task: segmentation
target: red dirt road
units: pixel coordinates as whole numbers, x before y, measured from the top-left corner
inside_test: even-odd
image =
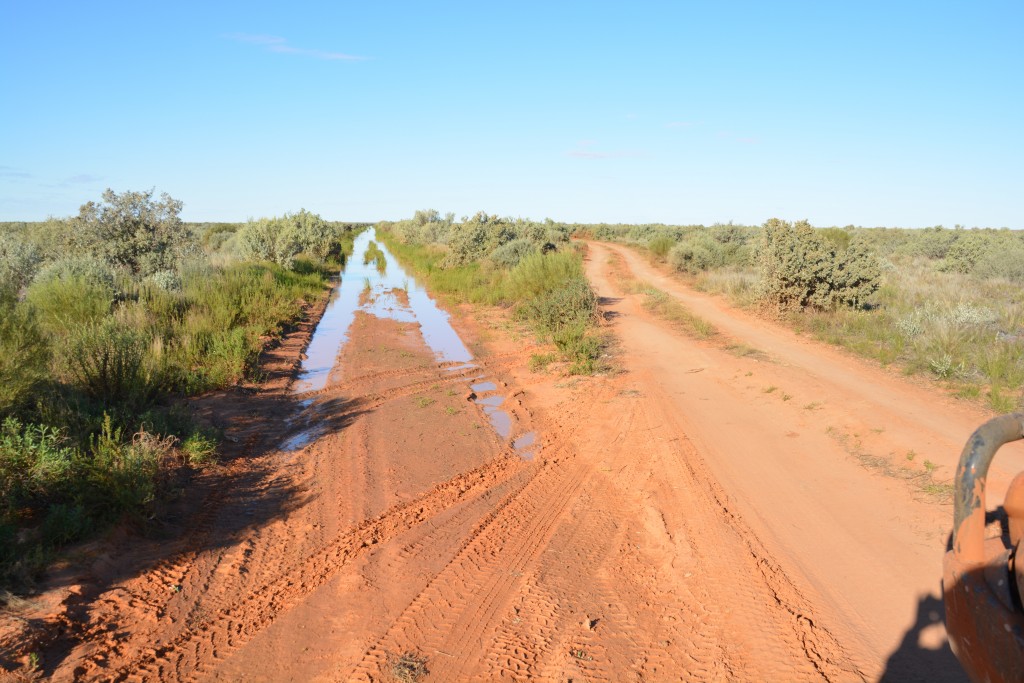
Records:
[[[84,553],[81,571],[55,581],[51,592],[2,616],[0,662],[11,667],[37,653],[42,673],[56,680],[439,681],[910,680],[963,680],[943,640],[938,584],[951,507],[932,500],[909,480],[885,476],[874,454],[920,473],[927,458],[945,475],[981,414],[687,290],[620,248],[592,243],[586,270],[605,302],[621,374],[573,379],[527,371],[531,344],[500,318],[464,311],[455,322],[479,368],[454,371],[436,362],[414,325],[359,313],[326,389],[295,396],[282,376],[249,394],[231,394],[199,403],[203,412],[235,439],[215,486],[168,540],[124,538]],[[609,262],[678,295],[731,336],[764,352],[768,358],[738,357],[718,342],[695,342],[645,313],[637,297],[618,292]],[[529,461],[491,429],[481,406],[466,400],[467,388],[482,375],[493,381],[516,425],[510,439],[535,429],[541,450]],[[293,365],[302,343],[298,337],[281,347]],[[308,444],[297,438],[306,424],[317,430]],[[38,677],[21,668],[11,678]]]

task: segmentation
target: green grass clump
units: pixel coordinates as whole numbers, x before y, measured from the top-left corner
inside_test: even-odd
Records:
[[[644,296],[643,305],[647,310],[671,323],[688,334],[701,339],[708,339],[718,335],[718,330],[712,323],[694,314],[675,298],[662,291],[650,286],[646,285],[640,290]]]
[[[158,495],[158,472],[173,450],[173,440],[142,431],[127,439],[121,429],[115,427],[108,416],[103,422],[99,433],[90,438],[87,447],[71,446],[60,431],[44,425],[24,424],[14,418],[7,418],[0,429],[0,581],[25,583],[45,565],[54,550],[118,519],[127,519],[144,522]]]

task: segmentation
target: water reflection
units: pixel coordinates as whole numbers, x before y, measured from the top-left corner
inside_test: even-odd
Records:
[[[348,258],[325,311],[310,341],[293,388],[296,393],[315,391],[325,387],[345,343],[358,310],[379,318],[417,324],[424,342],[447,371],[454,373],[475,368],[472,355],[449,322],[449,314],[441,309],[415,277],[406,272],[384,244],[377,242],[375,230],[370,228],[356,237],[352,256]],[[511,437],[514,423],[511,414],[499,408],[505,400],[503,396],[493,395],[477,399],[495,432],[504,440]],[[281,447],[287,450],[297,450],[306,446],[322,434],[322,428],[306,419],[307,428],[289,438]],[[471,380],[470,389],[478,394],[495,392],[498,384],[479,376]],[[512,445],[524,458],[532,458],[535,453],[525,451],[534,444],[533,432],[518,438]]]

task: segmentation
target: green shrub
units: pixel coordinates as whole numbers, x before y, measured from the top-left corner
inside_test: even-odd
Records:
[[[181,444],[181,450],[190,464],[195,465],[201,465],[209,463],[216,459],[217,443],[216,438],[209,434],[201,431],[195,431],[186,438]]]
[[[1007,243],[998,248],[988,250],[980,256],[974,266],[974,274],[981,278],[1004,278],[1013,282],[1024,283],[1024,244],[1018,241]]]
[[[581,277],[575,277],[562,283],[557,287],[524,302],[521,307],[522,314],[543,332],[555,336],[563,330],[580,328],[585,329],[593,322],[597,308],[597,297],[587,281]]]
[[[869,297],[877,291],[880,285],[881,271],[879,262],[862,238],[854,237],[843,252],[835,255],[830,283],[832,298],[831,305],[836,305],[859,308],[865,305]]]
[[[587,326],[581,324],[562,328],[552,334],[552,340],[564,359],[569,361],[568,373],[572,375],[584,375],[593,374],[600,370],[599,360],[602,349],[602,342],[587,331]]]
[[[91,286],[95,286],[108,290],[113,294],[115,287],[115,272],[106,262],[90,256],[72,256],[57,259],[48,263],[41,267],[33,280],[33,284],[39,284],[57,280],[72,280],[81,281]]]
[[[555,289],[569,281],[583,278],[582,263],[578,255],[566,252],[553,252],[546,254],[537,252],[529,255],[522,259],[518,265],[510,271],[506,286],[506,293],[510,301],[515,302],[524,301]]]
[[[649,250],[659,259],[664,261],[676,243],[674,239],[667,235],[658,235],[651,238],[647,244]]]
[[[48,343],[37,323],[32,309],[27,304],[16,302],[12,292],[0,291],[0,417],[30,402],[36,389],[47,379],[50,354]]]
[[[151,397],[154,388],[146,367],[147,351],[151,341],[140,332],[113,318],[107,318],[100,321],[86,325],[69,335],[66,357],[70,365],[69,371],[75,382],[85,393],[106,405],[129,402],[138,407],[144,406]]]
[[[873,254],[861,242],[853,243],[843,254],[838,254],[828,241],[805,221],[790,224],[777,219],[770,219],[764,226],[758,253],[761,274],[760,293],[761,298],[781,310],[806,308],[829,309],[837,305],[860,306],[879,286],[880,268]]]
[[[0,289],[10,289],[17,293],[32,280],[42,260],[42,254],[35,246],[15,235],[6,233],[0,233]]]
[[[511,241],[495,249],[490,255],[490,259],[493,264],[501,268],[507,269],[511,269],[515,267],[526,257],[538,251],[537,245],[532,241],[528,239],[519,238]]]
[[[100,519],[111,520],[127,515],[140,521],[155,500],[158,486],[157,476],[161,463],[171,453],[173,440],[168,438],[161,438],[143,431],[136,434],[130,442],[126,443],[121,429],[115,427],[107,416],[100,433],[91,440],[89,457],[85,462],[85,478],[88,485],[81,487],[76,496],[80,503],[87,506]]]
[[[721,244],[710,236],[705,234],[698,237],[690,237],[672,248],[668,256],[668,261],[677,271],[694,274],[722,266],[725,262],[724,250]]]
[[[154,191],[128,191],[118,194],[107,188],[98,204],[90,201],[81,207],[79,215],[70,221],[69,228],[76,246],[98,259],[129,272],[134,276],[145,276],[161,270],[173,269],[178,261],[188,254],[199,250],[197,245],[179,217],[183,204],[164,193],[157,202],[153,197]]]
[[[960,238],[950,247],[940,268],[946,271],[964,273],[972,273],[978,261],[983,258],[991,246],[983,235],[971,233]]]
[[[113,291],[105,286],[93,283],[79,277],[75,276],[64,279],[57,279],[34,282],[27,292],[26,299],[43,328],[52,335],[63,335],[79,329],[101,319],[109,314],[113,301]]]
[[[75,455],[72,449],[65,447],[60,432],[52,428],[41,425],[25,425],[16,419],[8,417],[0,429],[0,523],[16,514],[21,509],[43,500],[66,488],[75,464]]]
[[[285,214],[290,224],[289,228],[293,238],[298,244],[301,251],[309,254],[320,260],[326,259],[336,245],[337,241],[335,231],[318,215],[301,208],[297,214]]]
[[[273,217],[249,221],[237,234],[238,245],[242,257],[248,260],[273,262],[285,268],[290,268],[293,260],[303,248],[290,228],[290,223],[285,219]]]

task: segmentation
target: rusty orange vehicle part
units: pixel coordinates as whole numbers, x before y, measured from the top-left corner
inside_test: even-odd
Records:
[[[947,629],[952,649],[972,681],[1024,681],[1024,609],[1021,602],[1021,589],[1024,585],[1024,572],[1017,562],[1024,529],[1024,473],[1017,475],[1009,488],[1004,506],[1009,520],[1008,531],[986,540],[986,479],[990,465],[998,449],[1004,444],[1024,438],[1024,413],[1015,413],[990,420],[973,433],[964,448],[958,466],[955,494],[954,524],[950,549],[945,556],[943,585]]]

